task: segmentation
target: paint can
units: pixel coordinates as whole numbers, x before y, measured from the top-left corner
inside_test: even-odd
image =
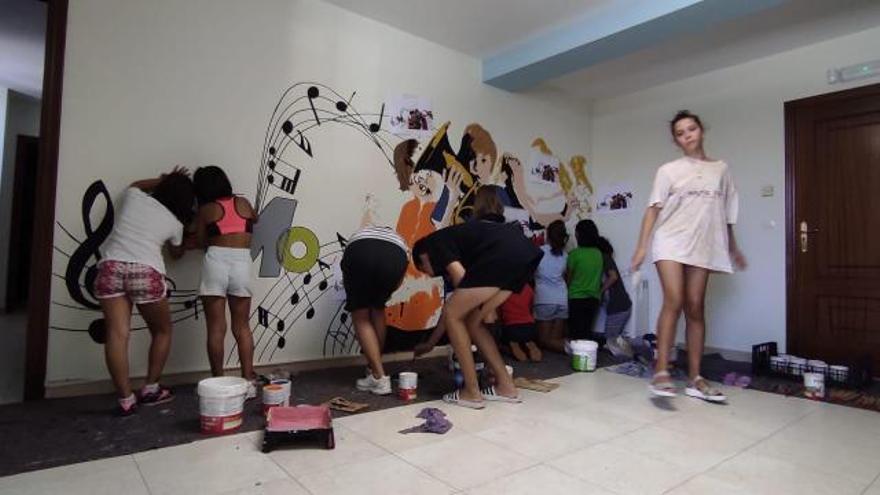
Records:
[[[825,397],[825,385],[824,380],[825,376],[823,373],[811,372],[804,372],[803,377],[805,390],[804,393],[805,397],[816,400],[823,400]]]
[[[597,364],[598,342],[587,340],[575,340],[570,343],[572,354],[572,368],[576,371],[595,371]]]
[[[410,401],[416,399],[417,395],[418,374],[414,372],[401,372],[399,375],[398,392],[399,398],[406,401]]]
[[[291,385],[290,380],[284,379],[275,379],[263,387],[262,396],[263,410],[266,414],[270,408],[278,406],[285,407],[289,405],[291,390]]]
[[[197,387],[197,391],[199,398],[201,432],[208,434],[219,434],[237,431],[242,423],[242,416],[245,398],[247,393],[248,381],[243,378],[235,377],[215,377],[200,381]]]

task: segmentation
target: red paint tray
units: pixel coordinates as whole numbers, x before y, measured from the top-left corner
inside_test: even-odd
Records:
[[[272,407],[269,411],[267,417],[267,425],[265,429],[262,448],[263,453],[267,453],[282,444],[297,443],[304,441],[313,441],[320,442],[327,449],[335,449],[335,440],[332,425],[332,419],[329,407],[325,405],[315,406],[302,405],[294,407]]]

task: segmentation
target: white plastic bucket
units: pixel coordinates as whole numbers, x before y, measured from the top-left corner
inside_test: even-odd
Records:
[[[804,372],[803,377],[805,390],[804,394],[806,398],[821,400],[825,398],[825,384],[824,380],[825,376],[823,373],[813,372]]]
[[[197,389],[199,399],[201,431],[209,434],[234,432],[241,427],[243,409],[248,383],[244,378],[234,377],[216,377],[199,381]]]
[[[275,379],[263,387],[262,394],[263,409],[265,414],[271,407],[280,406],[285,407],[289,405],[291,392],[291,385],[290,380],[284,379]]]
[[[407,401],[414,400],[417,396],[418,374],[414,372],[401,372],[399,375],[398,394],[401,399]]]
[[[570,342],[572,354],[572,368],[576,371],[595,371],[597,364],[598,342],[587,340],[575,340]]]

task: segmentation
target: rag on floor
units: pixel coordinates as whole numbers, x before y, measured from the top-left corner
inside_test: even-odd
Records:
[[[452,423],[446,418],[446,414],[441,410],[436,408],[425,408],[415,417],[425,419],[425,423],[406,429],[400,431],[399,433],[405,434],[414,433],[429,433],[444,434],[452,428]]]

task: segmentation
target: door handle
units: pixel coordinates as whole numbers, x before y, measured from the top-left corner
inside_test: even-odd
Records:
[[[809,234],[814,234],[819,232],[819,229],[809,229],[808,223],[805,221],[800,221],[800,247],[802,253],[807,253],[809,248]]]

